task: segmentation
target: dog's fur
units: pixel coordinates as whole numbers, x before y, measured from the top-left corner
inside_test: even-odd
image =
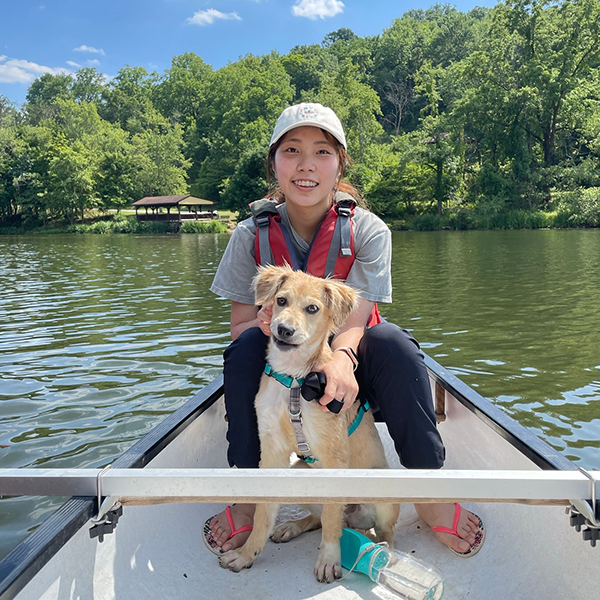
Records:
[[[270,340],[267,356],[273,370],[298,378],[304,377],[317,366],[331,359],[332,352],[328,342],[331,335],[341,327],[358,303],[358,293],[342,282],[314,277],[286,267],[262,267],[254,281],[257,305],[273,303]],[[352,435],[348,437],[348,428],[357,414],[358,402],[351,408],[338,414],[322,411],[316,403],[302,400],[303,431],[317,460],[312,466],[327,468],[387,468],[384,451],[370,411],[365,414],[360,425]],[[298,452],[296,437],[288,415],[289,389],[264,373],[255,402],[259,430],[262,468],[288,468],[291,452]],[[318,580],[330,582],[341,576],[340,538],[343,524],[344,505],[323,505],[322,517],[313,509],[307,517],[279,525],[272,534],[273,541],[287,541],[322,524],[322,539],[314,573]],[[254,530],[241,548],[227,552],[220,559],[222,566],[236,572],[251,566],[261,551],[274,527],[279,504],[258,504],[254,519]],[[393,529],[398,516],[399,505],[375,504],[375,533],[378,539],[393,545]]]

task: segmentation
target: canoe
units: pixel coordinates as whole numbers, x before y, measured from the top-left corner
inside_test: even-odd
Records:
[[[227,467],[222,377],[216,379],[113,462],[109,471],[84,470],[7,469],[0,472],[0,494],[64,494],[68,489],[73,496],[0,562],[0,600],[124,599],[173,598],[182,599],[261,598],[326,600],[387,597],[384,591],[359,572],[331,584],[318,584],[312,573],[321,533],[312,531],[286,544],[268,543],[252,569],[237,574],[219,568],[217,558],[206,549],[201,538],[202,524],[228,501],[276,501],[283,504],[280,519],[300,513],[293,501],[382,501],[394,497],[403,502],[395,534],[396,547],[436,566],[446,578],[445,598],[478,600],[587,599],[596,595],[600,581],[596,492],[597,472],[585,472],[466,385],[431,358],[426,358],[439,426],[447,451],[447,463],[441,471],[409,471],[401,468],[385,427],[378,426],[392,468],[382,471],[231,470]],[[459,500],[482,517],[488,530],[485,543],[478,555],[465,560],[450,553],[415,514],[411,501]],[[98,495],[102,500],[102,512],[115,508],[98,528]]]

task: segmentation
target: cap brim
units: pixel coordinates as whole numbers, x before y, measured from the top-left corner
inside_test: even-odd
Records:
[[[287,133],[292,130],[301,127],[316,127],[325,131],[329,133],[346,149],[347,149],[346,139],[341,140],[336,132],[332,131],[329,127],[320,124],[308,122],[301,122],[292,124],[285,128],[275,136],[273,136],[270,142],[270,147],[272,146],[279,140]]]

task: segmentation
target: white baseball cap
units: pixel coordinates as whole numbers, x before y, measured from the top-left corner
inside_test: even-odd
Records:
[[[305,126],[313,126],[318,127],[332,134],[340,143],[347,150],[347,144],[343,128],[339,119],[333,110],[318,103],[302,103],[287,108],[282,112],[275,126],[270,143],[270,147],[274,144],[286,133],[295,128]]]

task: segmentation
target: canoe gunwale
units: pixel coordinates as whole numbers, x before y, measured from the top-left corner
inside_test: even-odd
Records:
[[[97,514],[97,499],[93,497],[72,497],[55,511],[38,527],[13,549],[0,563],[0,600],[13,600],[27,584],[73,536],[93,517]],[[143,468],[196,419],[208,409],[222,396],[223,388],[222,374],[203,388],[192,398],[116,459],[112,464],[115,468]]]

